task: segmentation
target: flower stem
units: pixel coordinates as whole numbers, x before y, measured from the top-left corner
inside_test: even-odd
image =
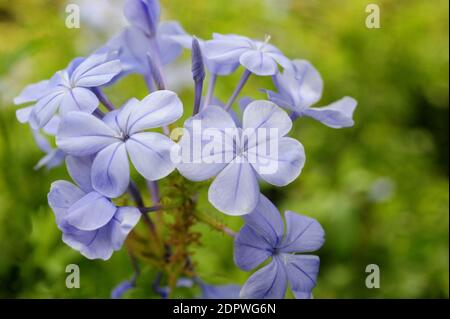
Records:
[[[97,87],[93,89],[93,93],[96,95],[99,100],[109,111],[113,111],[115,108],[114,106],[104,93],[100,88]]]
[[[205,98],[205,100],[202,107],[207,107],[210,103],[213,97],[216,83],[217,77],[217,75],[215,74],[211,74],[211,77],[208,84],[207,94]]]
[[[235,232],[220,222],[203,214],[196,212],[195,217],[200,221],[219,231],[220,231],[229,236],[234,238],[236,234]]]
[[[246,83],[251,74],[251,73],[249,70],[245,69],[232,95],[228,101],[225,107],[225,110],[229,110],[232,105],[235,101],[237,97]]]

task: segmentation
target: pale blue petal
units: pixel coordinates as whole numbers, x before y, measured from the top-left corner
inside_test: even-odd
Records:
[[[293,62],[295,73],[295,78],[299,81],[300,85],[299,87],[295,89],[300,97],[301,105],[298,105],[302,108],[308,107],[314,104],[320,100],[322,94],[323,88],[323,81],[320,74],[314,67],[311,63],[305,60],[294,60]],[[291,92],[295,92],[293,88]]]
[[[129,184],[130,172],[129,165],[125,143],[121,142],[117,142],[106,147],[97,154],[92,165],[91,178],[93,188],[100,193],[110,198],[116,198],[123,194],[126,190]]]
[[[214,40],[206,41],[202,47],[205,56],[211,63],[220,64],[226,65],[228,69],[235,69],[239,64],[239,59],[242,54],[251,48],[251,43],[245,40],[221,40]]]
[[[339,128],[350,127],[354,125],[353,117],[353,113],[355,109],[357,104],[356,100],[350,97],[345,97],[325,107],[315,108],[310,108],[304,111],[304,115],[315,119],[332,128]]]
[[[96,153],[111,144],[120,141],[116,136],[117,132],[113,131],[109,126],[99,119],[92,115],[82,112],[70,112],[68,115],[63,117],[60,124],[56,138],[56,143],[60,149],[71,155],[80,156],[90,155]]]
[[[141,212],[135,207],[130,207],[126,206],[124,207],[119,207],[110,224],[111,230],[111,238],[112,248],[115,250],[119,250],[122,246],[125,240],[130,232],[135,226],[139,220],[141,216]]]
[[[35,129],[41,128],[47,124],[57,111],[65,95],[66,89],[57,88],[46,95],[39,100],[33,108],[30,115],[29,121],[32,128]]]
[[[71,80],[74,86],[81,87],[95,87],[100,86],[109,82],[118,74],[122,71],[121,65],[119,60],[115,59],[110,59],[108,53],[104,53],[100,54],[94,54],[90,56],[77,66],[71,76]]]
[[[236,126],[231,116],[222,108],[213,105],[209,105],[196,115],[185,122],[185,131],[179,143],[181,151],[181,162],[177,167],[181,174],[187,178],[194,181],[201,181],[212,177],[218,174],[235,156],[234,146],[231,139],[225,139],[225,130],[236,130]],[[206,130],[217,135],[217,138],[210,136]]]
[[[246,225],[251,228],[264,239],[271,249],[275,248],[281,241],[283,237],[284,229],[284,224],[280,214],[278,210],[274,205],[268,198],[261,194],[259,200],[258,204],[254,210],[250,214],[243,216]]]
[[[75,88],[67,90],[61,102],[60,110],[60,114],[64,115],[72,111],[80,111],[88,113],[92,113],[99,105],[99,101],[95,94],[88,89],[80,87],[75,87]]]
[[[295,292],[311,293],[312,290],[316,285],[320,262],[319,257],[311,255],[300,255],[284,254],[279,256],[283,261],[285,263],[286,271],[290,285]]]
[[[51,186],[50,191],[47,196],[49,205],[55,214],[56,222],[59,228],[62,229],[63,225],[62,223],[67,214],[67,211],[71,206],[85,195],[85,192],[83,191],[75,185],[66,181],[60,180],[52,183]]]
[[[49,88],[50,81],[48,80],[44,80],[39,82],[31,84],[25,87],[17,97],[15,97],[13,101],[15,105],[22,104],[32,102],[34,102],[38,100],[44,96]]]
[[[282,243],[279,247],[280,251],[289,253],[306,252],[311,252],[320,248],[323,244],[325,240],[325,235],[322,227],[315,219],[289,211],[285,211],[285,217],[287,228],[286,235]]]
[[[263,90],[267,95],[267,97],[270,101],[283,108],[290,110],[294,110],[296,109],[295,102],[292,101],[290,95],[283,95],[279,93],[269,90]],[[277,75],[280,74],[279,72]]]
[[[71,178],[75,181],[77,185],[87,193],[93,190],[91,183],[91,169],[93,161],[93,157],[91,156],[81,157],[77,157],[69,155],[66,158],[66,166],[69,174]]]
[[[137,171],[148,180],[154,181],[165,177],[171,173],[175,169],[175,165],[171,160],[170,153],[172,148],[175,147],[175,142],[166,136],[159,133],[149,132],[133,134],[126,142],[126,148],[133,164]]]
[[[265,50],[266,55],[270,56],[273,59],[286,70],[293,70],[293,65],[292,61],[285,56],[277,49],[277,51],[273,51],[269,50],[269,51],[265,48],[264,52]],[[271,45],[269,44],[265,44],[265,47],[269,46]]]
[[[176,93],[166,90],[160,90],[152,93],[142,100],[139,104],[131,113],[127,122],[127,128],[126,132],[130,135],[143,130],[161,127],[169,124],[180,118],[183,112],[183,105]]]
[[[188,35],[177,21],[164,21],[158,26],[158,30],[157,37],[160,51],[161,55],[161,61],[164,65],[170,63],[182,54],[183,47],[181,43],[189,41],[192,43],[192,37]]]
[[[283,299],[287,288],[287,278],[285,269],[278,259],[273,259],[270,263],[253,274],[247,281],[242,288],[240,294],[240,298],[251,299]]]
[[[270,140],[266,142],[260,142],[255,146],[247,150],[247,158],[261,178],[272,185],[281,186],[287,185],[296,179],[300,174],[305,163],[305,154],[304,149],[301,143],[293,138],[286,137],[282,137],[277,140]]]
[[[239,59],[240,64],[244,66],[248,70],[253,73],[260,76],[272,76],[278,72],[278,67],[276,62],[274,59],[263,52],[258,50],[249,50],[241,55]]]
[[[150,35],[155,34],[160,14],[160,8],[158,0],[127,0],[124,7],[124,14],[127,19],[131,24],[147,34]]]
[[[287,113],[275,104],[271,102],[263,100],[258,100],[250,103],[246,108],[243,115],[243,126],[244,132],[247,132],[248,136],[248,142],[247,147],[250,148],[271,139],[281,137],[287,134],[290,130],[292,126],[292,122]]]
[[[208,198],[212,205],[223,213],[230,215],[242,215],[247,214],[254,210],[259,200],[259,187],[258,182],[251,165],[240,157],[237,157],[220,172],[211,185],[208,192]]]
[[[23,124],[28,122],[30,117],[31,111],[32,113],[33,106],[30,106],[22,108],[16,110],[16,117],[19,122]]]
[[[273,254],[273,246],[261,235],[248,225],[244,225],[235,237],[234,244],[234,262],[239,268],[245,271],[250,271],[262,263]]]
[[[61,119],[59,115],[54,115],[47,124],[42,128],[44,132],[50,135],[55,136],[57,133]]]
[[[97,259],[108,260],[112,256],[113,250],[111,245],[110,234],[110,230],[108,226],[92,231],[85,231],[75,230],[71,232],[64,232],[62,238],[63,242],[74,249],[79,251],[84,256],[89,259]]]
[[[126,27],[119,35],[108,42],[107,46],[113,50],[117,50],[119,53],[119,57],[124,74],[132,72],[144,74],[150,72],[149,68],[147,55],[151,50],[149,38],[139,29],[132,27]]]
[[[107,224],[113,217],[117,209],[112,203],[112,202],[102,195],[94,191],[89,193],[72,205],[68,210],[65,219],[68,224],[80,230],[87,231],[97,230]]]

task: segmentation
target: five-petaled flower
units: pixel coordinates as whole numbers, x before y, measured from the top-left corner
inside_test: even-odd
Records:
[[[141,101],[134,99],[129,100],[121,109],[110,112],[101,120],[93,115],[81,112],[70,112],[67,116],[63,117],[57,134],[56,141],[58,147],[68,154],[76,156],[84,156],[96,154],[93,163],[91,175],[93,188],[100,193],[112,198],[118,197],[124,193],[129,185],[130,177],[130,170],[128,156],[138,172],[148,180],[154,181],[163,178],[172,172],[175,166],[170,159],[170,152],[175,143],[165,135],[155,132],[144,132],[144,130],[162,127],[175,121],[181,116],[183,111],[182,104],[177,95],[171,91],[161,90],[149,95]]]
[[[94,54],[85,59],[79,58],[73,60],[67,69],[57,72],[50,81],[44,95],[40,97],[36,104],[31,108],[28,120],[32,128],[36,129],[45,126],[58,111],[63,115],[71,111],[81,111],[91,113],[97,108],[99,101],[96,95],[92,92],[92,88],[98,87],[106,84],[121,72],[121,68],[120,61],[106,52],[101,54]]]
[[[241,215],[249,213],[255,208],[258,202],[260,193],[258,181],[259,177],[271,184],[278,186],[283,186],[288,184],[298,177],[305,162],[305,156],[302,144],[296,140],[286,136],[292,126],[292,122],[286,112],[271,102],[265,101],[253,101],[245,108],[243,115],[242,128],[237,127],[231,115],[222,108],[215,106],[208,106],[198,114],[185,122],[185,134],[179,143],[182,157],[182,161],[177,167],[181,174],[190,180],[197,181],[205,180],[216,176],[209,189],[209,201],[219,210],[230,215]],[[208,132],[212,127],[222,138],[211,139]],[[201,125],[201,131],[197,133],[194,125],[198,120]],[[203,150],[208,149],[207,154],[203,151],[199,152],[195,149],[198,144],[202,145]],[[187,160],[184,154],[190,154],[191,158]],[[234,136],[230,137],[230,132],[235,132]],[[268,134],[272,130],[276,134]],[[275,145],[274,150],[269,146]],[[211,147],[211,143],[216,144]]]
[[[332,128],[340,128],[353,126],[354,122],[352,116],[357,104],[356,100],[350,97],[345,97],[327,106],[316,108],[310,107],[321,99],[323,87],[323,82],[319,73],[308,61],[302,60],[293,60],[293,70],[285,70],[284,73],[278,73],[273,77],[274,83],[278,90],[277,92],[266,90],[269,99],[276,104],[293,112],[293,117],[306,116],[313,118]]]
[[[62,239],[66,244],[90,259],[101,259],[106,260],[110,258],[113,252],[121,248],[126,237],[139,220],[141,213],[136,207],[116,207],[110,199],[97,192],[92,188],[90,174],[92,161],[90,157],[79,158],[68,156],[66,160],[68,172],[77,185],[61,180],[52,183],[48,198],[49,204],[55,214],[57,226],[63,232]]]
[[[278,210],[267,198],[261,195],[260,202],[253,212],[244,216],[245,224],[236,236],[234,243],[234,260],[237,266],[246,271],[252,270],[271,257],[271,262],[261,268],[250,277],[241,289],[240,296],[244,298],[269,298],[274,299],[283,298],[289,283],[294,294],[297,298],[310,298],[312,290],[315,286],[320,262],[318,256],[295,254],[298,253],[311,252],[320,248],[324,242],[324,231],[320,224],[314,219],[289,211],[285,211],[286,231],[284,235],[284,223]]]

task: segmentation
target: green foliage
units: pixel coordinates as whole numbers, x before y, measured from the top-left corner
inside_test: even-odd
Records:
[[[444,0],[379,1],[381,8],[381,29],[367,29],[364,24],[367,1],[255,0],[162,0],[165,17],[179,20],[187,31],[207,39],[212,32],[239,33],[259,38],[270,32],[273,42],[290,57],[309,59],[318,69],[325,80],[324,105],[346,94],[355,97],[359,103],[355,116],[356,126],[350,129],[334,130],[308,119],[300,119],[295,124],[293,134],[306,146],[307,162],[300,178],[287,187],[276,189],[265,184],[263,190],[283,210],[288,209],[317,218],[326,229],[327,241],[319,253],[322,263],[317,287],[314,292],[315,298],[363,298],[448,297],[448,54],[448,2]],[[91,33],[87,26],[71,30],[64,27],[64,1],[25,0],[21,1],[0,1],[0,297],[84,297],[107,298],[116,284],[131,277],[133,270],[125,249],[115,254],[108,262],[87,260],[63,244],[46,200],[51,181],[68,177],[63,167],[50,171],[34,171],[33,166],[42,155],[34,144],[29,128],[17,123],[11,99],[28,83],[49,77],[54,71],[64,67],[71,58],[89,53]],[[204,224],[195,223],[191,231],[201,234],[200,245],[190,247],[196,271],[205,281],[216,284],[243,283],[249,275],[234,266],[232,258],[232,239]],[[132,76],[106,92],[117,105],[132,96],[143,97],[146,93],[144,82],[137,76]],[[157,297],[151,287],[157,270],[143,265],[137,288],[125,294],[128,298]],[[206,200],[206,185],[202,186],[197,209],[236,231],[243,221],[217,212]],[[81,289],[65,288],[65,267],[72,262],[81,266]],[[365,288],[365,266],[372,263],[379,264],[381,272],[381,289]],[[243,93],[256,98],[265,97],[256,89],[271,86],[270,79],[252,78]],[[229,78],[219,78],[217,96],[226,100],[235,84],[237,74]],[[189,89],[181,93],[188,114],[194,97]],[[169,192],[169,181],[162,183],[163,196],[177,202],[176,195]],[[177,296],[193,296],[191,292],[181,289]]]

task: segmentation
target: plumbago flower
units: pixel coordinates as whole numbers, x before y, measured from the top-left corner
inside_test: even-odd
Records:
[[[312,290],[315,286],[319,267],[319,257],[310,255],[299,255],[295,253],[311,252],[320,248],[324,242],[324,232],[320,224],[314,219],[289,211],[285,211],[286,231],[285,235],[283,221],[279,212],[273,204],[265,197],[261,195],[258,205],[252,213],[244,216],[245,224],[235,238],[234,245],[234,260],[237,266],[246,271],[252,270],[270,257],[270,263],[261,268],[250,277],[241,289],[240,296],[244,298],[283,298],[289,283],[295,296],[299,298],[310,298]]]
[[[142,100],[132,99],[125,104],[120,110],[109,112],[102,120],[93,115],[81,112],[71,112],[62,119],[56,138],[57,146],[66,153],[76,156],[84,156],[96,154],[93,162],[91,176],[93,188],[104,195],[113,198],[122,195],[128,187],[130,179],[130,172],[128,156],[138,172],[148,180],[153,181],[163,178],[172,172],[175,166],[170,159],[170,152],[175,143],[167,137],[159,133],[153,132],[144,132],[144,130],[160,127],[172,123],[182,115],[182,104],[175,93],[165,90],[154,92]]]
[[[357,104],[356,100],[350,97],[345,97],[325,107],[316,108],[310,107],[321,99],[323,87],[323,81],[319,73],[308,61],[302,60],[293,60],[293,70],[285,70],[284,73],[279,73],[274,76],[273,80],[278,92],[266,90],[268,98],[276,104],[293,112],[293,117],[305,116],[313,118],[332,128],[352,127],[354,123],[352,116]]]
[[[88,157],[80,158],[68,156],[66,162],[69,174],[77,185],[64,181],[57,181],[52,184],[48,197],[49,204],[55,214],[57,226],[63,233],[62,240],[68,245],[90,259],[101,259],[106,260],[110,258],[113,252],[120,249],[128,234],[139,220],[141,213],[136,207],[118,207],[113,204],[110,199],[97,192],[92,188],[90,174],[92,159]]]
[[[192,181],[201,181],[217,176],[209,188],[208,197],[209,201],[219,210],[230,215],[241,215],[249,213],[254,210],[258,202],[260,194],[258,182],[258,177],[273,185],[283,186],[288,184],[298,177],[305,162],[305,156],[303,147],[299,141],[285,136],[292,128],[292,122],[284,111],[273,103],[266,101],[254,101],[245,108],[243,115],[242,128],[237,127],[231,115],[220,107],[210,105],[185,123],[185,133],[180,142],[180,148],[181,162],[177,167],[181,174]]]
[[[92,89],[106,84],[121,72],[120,60],[112,58],[111,54],[103,53],[101,54],[94,54],[85,59],[79,58],[73,60],[67,69],[57,72],[50,81],[44,95],[39,97],[37,102],[30,111],[28,119],[23,118],[23,121],[28,121],[33,129],[44,127],[58,111],[62,115],[66,114],[71,111],[81,111],[91,113],[98,107],[99,101]]]

